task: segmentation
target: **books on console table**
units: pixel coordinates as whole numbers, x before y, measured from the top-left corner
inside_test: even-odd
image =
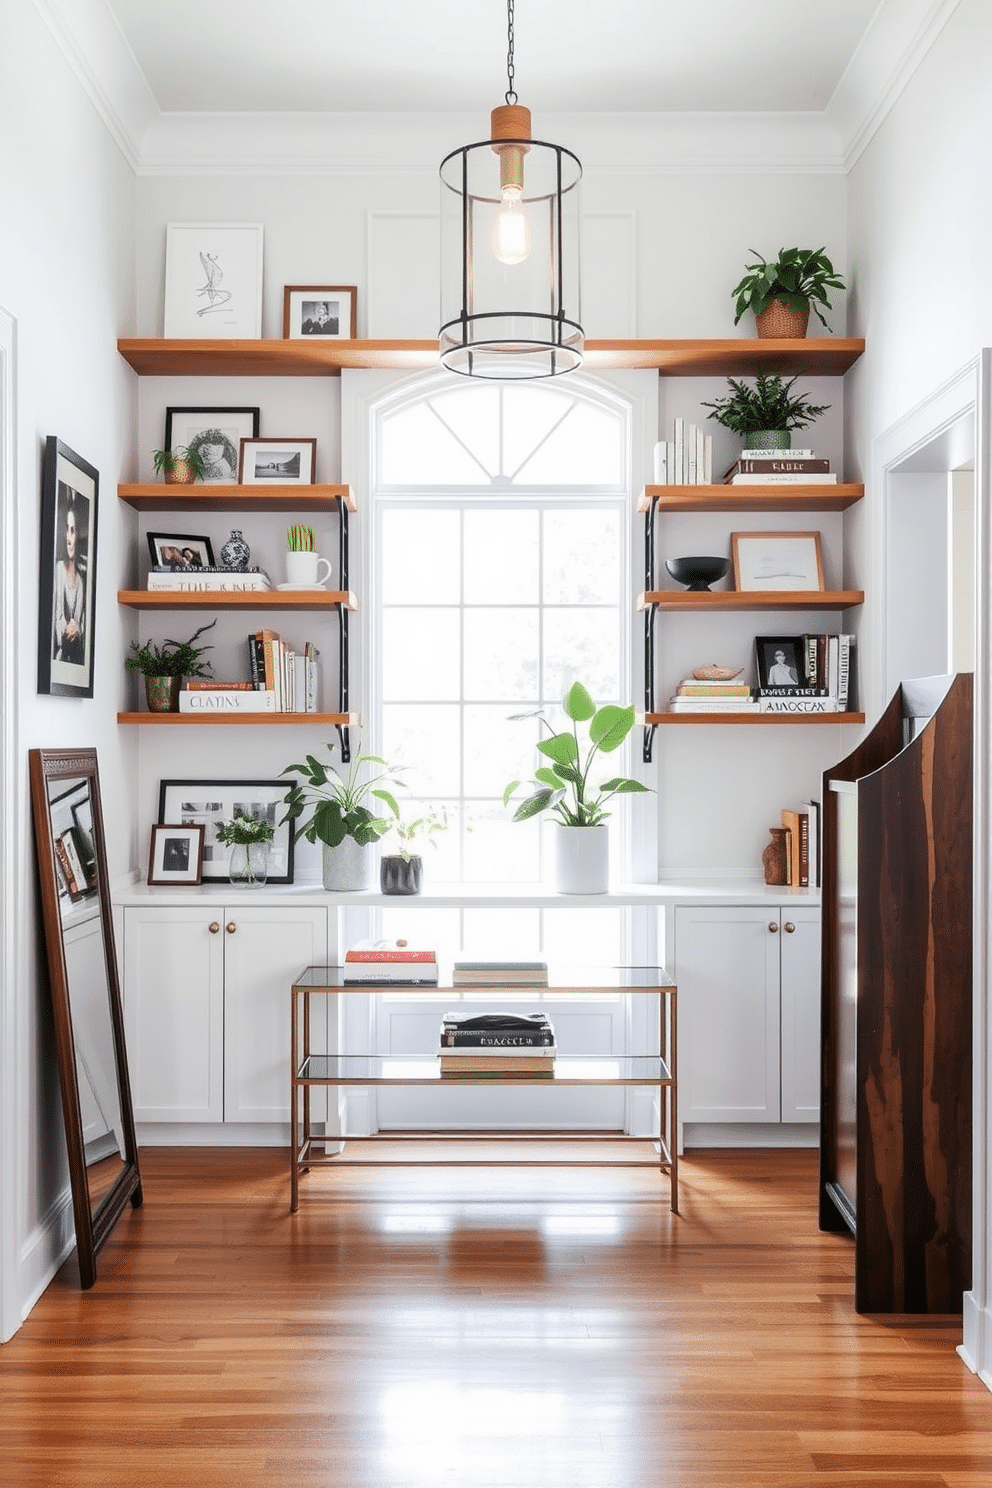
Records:
[[[548,969],[546,960],[476,960],[460,958],[453,962],[452,985],[457,986],[477,985],[482,986],[524,986],[529,985],[544,986],[548,985]]]
[[[356,943],[346,951],[344,965],[346,985],[368,984],[373,985],[434,986],[439,982],[436,949],[430,946],[413,946],[402,940],[363,940]]]
[[[414,946],[404,939],[368,939],[357,942],[347,950],[345,958],[346,964],[353,963],[437,963],[436,946]]]
[[[537,1078],[553,1076],[555,1049],[551,1047],[534,1053],[523,1053],[518,1050],[481,1050],[476,1053],[463,1050],[452,1050],[440,1051],[438,1055],[441,1074],[457,1074],[466,1076],[495,1075],[525,1075]]]
[[[475,1014],[448,1012],[442,1019],[440,1042],[442,1049],[451,1048],[473,1052],[512,1049],[538,1053],[555,1046],[555,1033],[553,1025],[544,1013],[521,1014],[507,1013]]]

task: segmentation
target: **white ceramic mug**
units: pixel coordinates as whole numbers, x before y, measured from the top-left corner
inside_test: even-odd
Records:
[[[315,551],[289,551],[286,555],[286,574],[288,583],[312,587],[322,586],[331,574],[332,565],[329,560],[320,557]],[[324,572],[320,573],[320,565],[324,565]]]

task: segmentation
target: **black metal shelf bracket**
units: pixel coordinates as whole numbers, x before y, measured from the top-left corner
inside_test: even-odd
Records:
[[[652,604],[645,606],[644,623],[644,709],[646,715],[655,712],[655,622],[657,606]],[[655,587],[655,525],[656,503],[652,498],[648,503],[645,513],[644,548],[644,593],[652,592]],[[642,757],[644,763],[651,763],[656,726],[645,724],[643,731]]]
[[[349,711],[350,691],[350,678],[349,611],[344,603],[339,603],[336,607],[338,614],[339,638],[339,712],[346,715]],[[342,496],[337,500],[339,519],[339,588],[347,594],[349,587],[349,514],[347,504]],[[350,729],[347,725],[336,725],[343,764],[351,761]]]

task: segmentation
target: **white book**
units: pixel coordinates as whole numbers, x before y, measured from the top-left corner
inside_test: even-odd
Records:
[[[179,712],[184,713],[196,713],[213,715],[243,713],[273,713],[277,712],[275,694],[271,691],[258,690],[246,691],[225,691],[221,690],[199,691],[181,690],[179,694]]]
[[[753,699],[728,697],[714,698],[675,696],[669,699],[669,708],[671,712],[701,713],[722,712],[753,712],[760,711],[758,702]]]
[[[438,981],[437,963],[405,962],[384,963],[380,962],[351,962],[342,969],[346,972],[348,981],[387,984],[401,984],[408,983],[437,985]]]
[[[703,484],[712,484],[712,466],[713,436],[707,433],[704,437],[704,467]]]
[[[758,700],[759,712],[773,714],[828,714],[840,711],[837,697],[763,697]]]
[[[685,484],[685,422],[684,418],[679,417],[674,419],[674,465],[671,476],[673,484]]]
[[[851,653],[855,643],[855,636],[851,634],[840,634],[838,638],[838,665],[837,700],[841,712],[847,707],[850,691],[850,675]]]
[[[740,474],[734,475],[728,483],[736,485],[741,484],[770,485],[777,484],[791,484],[804,485],[837,483],[838,477],[836,471],[826,473],[780,473]]]
[[[667,453],[668,447],[666,441],[658,441],[654,447],[654,483],[660,485],[668,484],[668,468]]]
[[[812,449],[801,449],[797,448],[779,449],[760,448],[760,449],[744,448],[738,458],[743,459],[764,459],[773,458],[796,459],[807,459],[816,458],[815,453]]]
[[[197,574],[181,571],[148,573],[147,590],[194,591],[205,591],[210,590],[231,591],[269,590],[272,586],[265,574]]]
[[[688,424],[685,431],[686,462],[685,469],[685,484],[697,484],[697,442],[698,430],[696,425]]]

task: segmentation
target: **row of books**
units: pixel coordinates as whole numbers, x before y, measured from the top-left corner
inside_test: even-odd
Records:
[[[709,681],[687,676],[679,682],[668,706],[672,712],[736,712],[800,714],[846,712],[850,702],[852,662],[855,640],[852,634],[807,634],[798,637],[755,637],[758,688],[737,679]],[[776,674],[768,665],[767,658],[780,653],[795,659],[790,671],[794,682],[775,684],[768,679]]]
[[[723,483],[736,484],[835,484],[838,480],[837,473],[831,472],[829,459],[816,456],[811,449],[780,451],[745,449],[724,474]]]
[[[250,680],[189,679],[179,696],[180,712],[207,714],[228,713],[314,713],[319,711],[318,665],[319,649],[311,642],[306,642],[301,650],[296,650],[271,629],[262,629],[247,638]]]
[[[453,1010],[443,1015],[438,1056],[441,1074],[474,1075],[512,1074],[542,1077],[552,1075],[557,1049],[554,1026],[543,1012],[526,1013],[502,1012],[479,1014]]]
[[[821,847],[820,802],[814,798],[795,808],[783,808],[781,812],[781,823],[786,832],[786,843],[787,885],[797,887],[819,887],[821,882]]]
[[[348,949],[345,955],[345,984],[418,985],[437,985],[439,979],[436,947],[411,946],[407,940],[364,940]],[[452,986],[493,987],[548,986],[548,963],[543,960],[479,960],[456,958],[452,965]]]
[[[679,417],[674,419],[672,440],[656,442],[654,453],[654,469],[655,483],[661,485],[712,484],[712,435],[706,434],[696,426]]]
[[[149,570],[147,584],[149,590],[209,591],[238,591],[268,590],[273,587],[268,576],[261,568],[234,569],[218,566],[179,567],[168,565],[155,565]]]

